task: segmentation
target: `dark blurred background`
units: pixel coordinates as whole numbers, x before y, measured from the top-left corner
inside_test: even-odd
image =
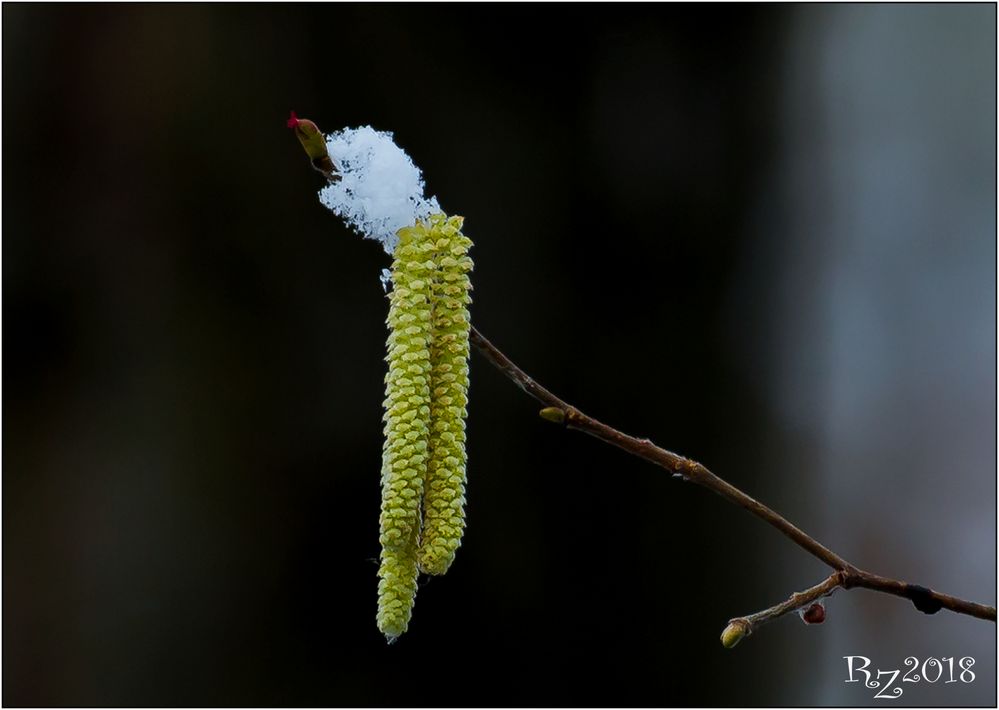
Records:
[[[473,353],[467,536],[451,573],[421,586],[410,631],[390,648],[374,627],[386,301],[377,276],[388,260],[376,244],[360,239],[317,202],[321,180],[284,124],[290,108],[328,130],[365,124],[394,132],[448,212],[465,215],[476,261],[474,323],[532,375],[584,411],[698,460],[780,511],[857,565],[991,604],[996,603],[995,6],[73,5],[3,4],[3,705],[639,705],[874,704],[873,691],[847,683],[843,655],[866,655],[880,668],[901,668],[904,657],[975,657],[975,683],[907,685],[903,704],[995,704],[996,626],[946,612],[924,617],[903,601],[862,591],[832,597],[825,625],[808,627],[788,616],[726,652],[717,639],[728,618],[768,607],[827,575],[823,566],[750,515],[615,449],[540,421],[536,405]]]

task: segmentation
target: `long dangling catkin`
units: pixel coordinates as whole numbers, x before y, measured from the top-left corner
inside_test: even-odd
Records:
[[[471,286],[469,276],[474,264],[467,253],[472,243],[461,231],[463,217],[432,216],[426,228],[434,248],[434,260],[437,265],[432,292],[431,389],[430,456],[424,485],[423,530],[417,559],[421,572],[434,575],[444,574],[452,564],[465,527],[464,515],[466,470],[465,421],[467,416],[469,339],[470,322],[468,310]]]
[[[393,286],[387,323],[390,329],[387,345],[389,369],[385,379],[386,387],[380,528],[381,556],[377,625],[390,641],[405,632],[412,614],[418,574],[416,556],[421,524],[420,509],[427,468],[430,418],[431,384],[430,346],[432,323],[432,281],[436,265],[432,260],[434,247],[425,229],[414,227],[399,230],[392,271]]]
[[[377,625],[390,642],[406,631],[411,618],[419,572],[442,575],[450,567],[464,531],[465,429],[468,383],[470,281],[471,259],[466,255],[472,243],[461,232],[463,218],[442,215],[437,198],[425,196],[421,171],[394,141],[392,134],[364,126],[323,136],[315,124],[292,113],[288,121],[313,164],[329,181],[320,192],[320,200],[366,238],[378,240],[393,258],[388,345],[380,527],[381,555]]]

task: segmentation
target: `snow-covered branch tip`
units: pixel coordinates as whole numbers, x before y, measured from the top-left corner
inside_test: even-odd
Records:
[[[435,197],[425,197],[422,173],[388,133],[365,127],[342,130],[323,137],[314,123],[292,115],[287,125],[294,130],[314,165],[329,181],[319,192],[320,201],[366,238],[377,240],[393,258],[391,271],[382,269],[381,280],[389,295],[387,358],[389,368],[385,380],[384,440],[381,479],[382,491],[377,626],[391,643],[408,629],[416,596],[418,574],[444,575],[453,562],[465,528],[464,505],[466,466],[465,428],[468,386],[470,274],[473,264],[467,253],[473,243],[462,233],[463,217],[443,215]]]

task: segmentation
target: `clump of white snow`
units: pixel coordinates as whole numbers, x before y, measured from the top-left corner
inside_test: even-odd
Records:
[[[392,254],[398,240],[397,231],[441,211],[436,198],[424,198],[424,182],[420,171],[405,152],[394,143],[392,133],[376,131],[369,126],[353,129],[344,129],[327,136],[327,149],[342,179],[326,185],[319,193],[320,201],[364,236],[381,241],[386,251]]]

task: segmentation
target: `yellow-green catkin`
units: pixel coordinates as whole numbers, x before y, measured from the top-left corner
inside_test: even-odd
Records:
[[[424,486],[423,527],[418,556],[419,570],[427,574],[443,575],[452,564],[465,527],[464,509],[466,472],[465,425],[469,383],[468,372],[471,288],[469,274],[474,265],[467,253],[473,242],[461,233],[463,218],[434,214],[426,225],[422,225],[434,247],[434,258],[437,268],[434,276],[432,297],[431,384],[430,453]]]
[[[386,387],[380,528],[381,556],[377,623],[390,642],[407,630],[415,598],[418,572],[416,555],[421,523],[421,503],[427,471],[431,402],[432,287],[435,269],[433,254],[435,247],[426,230],[418,226],[399,230],[392,271],[393,288],[387,322],[390,330],[387,345],[388,372],[385,379]]]

